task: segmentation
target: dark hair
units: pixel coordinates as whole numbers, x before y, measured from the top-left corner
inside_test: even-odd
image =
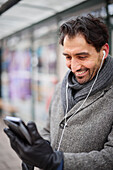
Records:
[[[81,34],[85,37],[87,43],[88,43],[95,47],[96,51],[99,52],[102,46],[106,43],[108,43],[109,36],[107,27],[103,21],[102,18],[97,18],[93,16],[90,14],[86,15],[88,16],[78,16],[78,17],[74,19],[70,19],[70,20],[62,24],[60,28],[60,39],[59,43],[63,45],[65,36],[68,35],[69,38],[72,38],[77,35],[76,34],[80,33]]]

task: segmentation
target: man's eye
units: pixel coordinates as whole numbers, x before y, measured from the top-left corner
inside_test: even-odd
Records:
[[[78,56],[80,60],[81,59],[86,59],[88,57],[86,56]]]
[[[71,59],[71,57],[70,56],[66,56],[66,59]]]

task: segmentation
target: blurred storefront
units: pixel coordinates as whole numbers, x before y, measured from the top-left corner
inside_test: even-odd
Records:
[[[3,41],[2,60],[2,98],[4,102],[8,102],[12,105],[16,107],[18,111],[14,114],[16,116],[22,117],[25,121],[34,120],[38,122],[39,127],[41,127],[46,119],[52,93],[55,86],[58,81],[57,68],[57,37],[56,39],[57,31],[57,25],[54,21],[49,27],[44,25],[40,27],[35,25],[34,31],[26,30],[14,35]]]

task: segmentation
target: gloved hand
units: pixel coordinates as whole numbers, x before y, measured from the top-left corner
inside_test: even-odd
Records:
[[[22,163],[22,170],[34,170],[34,166],[26,164],[23,162]]]
[[[9,137],[11,146],[15,151],[21,159],[21,160],[27,164],[36,166],[36,167],[47,170],[53,170],[57,169],[57,168],[61,162],[63,158],[63,153],[59,151],[53,151],[52,147],[51,147],[47,141],[42,138],[38,132],[38,131],[34,122],[29,122],[27,126],[28,130],[32,140],[32,145],[30,145],[17,137],[10,129],[6,129],[6,127],[4,130],[8,137]]]

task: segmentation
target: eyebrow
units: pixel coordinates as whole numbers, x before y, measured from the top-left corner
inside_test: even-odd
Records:
[[[89,53],[87,52],[81,52],[79,53],[74,54],[76,55],[89,55]]]
[[[79,55],[89,55],[89,53],[87,52],[81,52],[79,53],[73,54],[78,56]],[[63,53],[63,55],[70,55],[67,53]]]

